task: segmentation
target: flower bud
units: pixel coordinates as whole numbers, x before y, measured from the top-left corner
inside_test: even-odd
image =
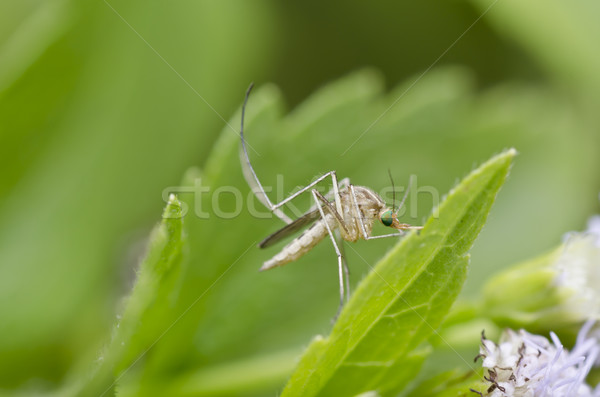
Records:
[[[595,217],[590,220],[588,231],[584,232],[573,232],[566,235],[563,244],[550,253],[514,266],[492,277],[485,285],[483,291],[483,306],[485,310],[483,314],[499,325],[515,328],[525,328],[535,332],[542,332],[552,329],[556,330],[577,328],[588,319],[598,319],[600,315],[600,217]]]

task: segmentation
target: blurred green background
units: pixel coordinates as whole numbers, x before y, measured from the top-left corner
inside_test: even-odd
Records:
[[[597,1],[519,0],[431,2],[316,2],[237,1],[10,0],[0,4],[0,389],[52,390],[63,383],[75,367],[87,367],[109,335],[120,299],[130,290],[145,240],[161,213],[163,188],[180,184],[188,167],[196,166],[212,188],[231,184],[248,193],[237,162],[237,139],[226,124],[238,110],[249,82],[254,81],[258,88],[249,105],[248,140],[260,155],[250,154],[265,185],[273,184],[277,173],[285,174],[288,191],[327,170],[378,190],[388,185],[387,167],[401,185],[413,174],[443,194],[475,165],[507,147],[515,147],[521,154],[476,246],[464,296],[476,296],[480,282],[497,269],[556,246],[564,232],[583,229],[588,216],[598,211],[600,130],[600,5]],[[186,218],[190,243],[188,260],[178,279],[178,293],[169,310],[172,316],[155,316],[154,328],[164,329],[218,278],[218,282],[135,368],[144,376],[172,374],[304,345],[316,332],[326,332],[337,304],[336,268],[330,247],[324,246],[287,268],[259,275],[255,270],[275,251],[259,252],[252,244],[281,225],[275,220],[253,219],[245,212],[236,220]],[[393,242],[359,242],[355,248],[373,265]],[[369,270],[365,263],[348,249],[354,284]],[[417,225],[431,211],[431,199],[418,202]],[[349,149],[345,151],[394,102],[395,106]],[[242,255],[224,277],[219,276]]]

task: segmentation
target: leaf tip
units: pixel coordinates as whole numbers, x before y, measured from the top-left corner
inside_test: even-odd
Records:
[[[511,147],[511,148],[506,149],[501,152],[489,160],[490,163],[495,162],[501,159],[504,159],[508,161],[512,161],[512,160],[515,156],[519,154],[517,150],[516,149]]]
[[[182,205],[175,194],[171,193],[169,196],[167,204],[163,213],[163,219],[178,219],[183,217]]]
[[[498,156],[500,157],[513,158],[520,153],[513,147],[506,149],[499,154]]]

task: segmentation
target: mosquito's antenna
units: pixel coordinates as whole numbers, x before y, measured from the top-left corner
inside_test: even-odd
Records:
[[[392,192],[393,196],[392,201],[392,212],[395,212],[395,192],[396,194],[394,183],[391,172],[391,171],[388,167],[388,175],[389,175],[392,187]]]
[[[411,185],[412,185],[413,175],[411,175],[411,177],[409,179],[409,183],[407,187],[401,202],[398,208],[398,211],[402,208],[410,191]]]

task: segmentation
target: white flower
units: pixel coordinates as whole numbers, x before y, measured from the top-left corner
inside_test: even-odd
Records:
[[[596,214],[596,216],[591,217],[588,222],[588,226],[587,233],[595,237],[595,245],[600,248],[600,216]]]
[[[594,390],[585,383],[585,379],[595,361],[599,357],[600,347],[598,339],[587,336],[594,322],[588,321],[580,331],[575,345],[571,352],[565,349],[556,335],[551,333],[551,341],[542,336],[531,334],[523,330],[516,332],[509,329],[504,332],[498,345],[482,336],[482,344],[479,357],[483,357],[483,367],[487,369],[486,380],[490,383],[485,396],[492,397],[600,397],[600,385]]]
[[[588,226],[587,233],[593,236],[595,236],[595,245],[600,248],[600,215],[595,215],[597,216],[592,216],[588,221]],[[599,197],[600,199],[600,194]]]
[[[565,303],[568,312],[581,319],[600,319],[600,216],[593,216],[588,223],[588,229],[584,232],[571,232],[566,235],[563,248],[553,265],[557,271],[557,275],[554,281],[555,285],[564,290],[568,297]]]

